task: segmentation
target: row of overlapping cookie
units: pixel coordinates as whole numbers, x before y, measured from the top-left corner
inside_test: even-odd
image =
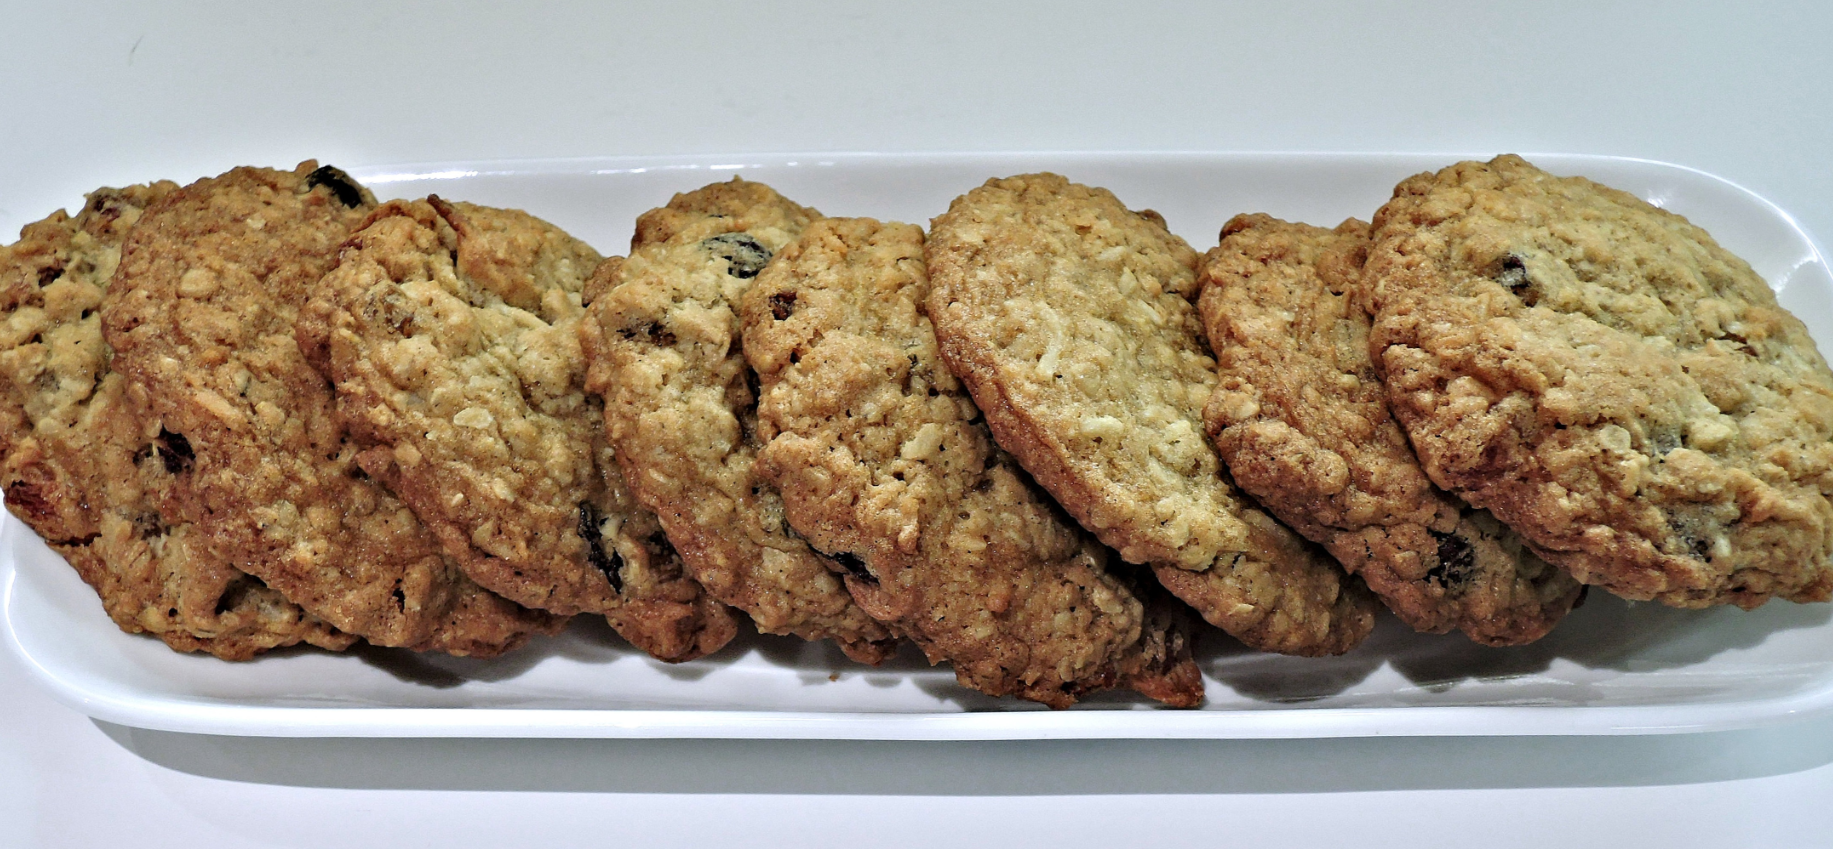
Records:
[[[74,563],[122,627],[230,658],[301,640],[336,649],[354,640],[472,654],[501,652],[579,612],[602,614],[634,645],[667,661],[701,656],[732,638],[734,606],[766,632],[835,639],[852,658],[875,663],[908,638],[974,688],[1063,706],[1090,690],[1126,686],[1173,705],[1201,700],[1185,609],[1122,561],[1143,563],[1169,592],[1250,646],[1299,655],[1346,651],[1369,631],[1375,605],[1362,581],[1413,627],[1509,645],[1542,636],[1591,584],[1681,604],[1826,596],[1825,418],[1812,420],[1833,381],[1808,340],[1753,273],[1674,217],[1583,181],[1557,180],[1507,157],[1409,180],[1375,221],[1327,230],[1238,217],[1203,263],[1155,216],[1049,174],[994,181],[958,200],[925,237],[915,226],[822,217],[753,182],[710,185],[641,217],[629,257],[608,259],[532,215],[437,200],[380,204],[336,169],[239,170],[180,189],[169,184],[97,192],[79,215],[30,226],[6,257],[6,502]],[[1618,302],[1659,284],[1658,302],[1689,319],[1706,310],[1720,333],[1690,346],[1710,358],[1734,335],[1756,368],[1796,360],[1787,476],[1748,461],[1783,449],[1719,435],[1714,455],[1701,426],[1661,408],[1613,411],[1607,370],[1657,369],[1642,351],[1609,350]],[[1615,250],[1647,270],[1650,255],[1718,263],[1686,289],[1686,270],[1627,284],[1598,271]],[[1711,392],[1697,366],[1632,383],[1645,396]],[[1493,508],[1560,566],[1543,563],[1504,525],[1432,486],[1412,447],[1438,480]],[[1561,303],[1604,330],[1534,324]],[[1260,505],[1328,548],[1357,579],[1261,511]],[[1803,515],[1821,534],[1778,553],[1775,540],[1798,538]],[[1754,478],[1769,512],[1749,520]],[[1721,380],[1752,377],[1709,359]]]

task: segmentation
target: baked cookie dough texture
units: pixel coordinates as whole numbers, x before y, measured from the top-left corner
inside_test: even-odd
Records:
[[[0,248],[0,479],[7,507],[65,557],[100,597],[109,616],[126,632],[151,634],[179,651],[205,651],[224,659],[246,660],[265,650],[304,642],[337,651],[356,639],[300,608],[256,578],[198,549],[192,527],[167,509],[174,480],[191,462],[190,448],[175,435],[145,423],[143,393],[111,369],[112,352],[104,340],[99,312],[127,235],[147,210],[175,194],[177,185],[163,183],[94,191],[74,218],[61,211],[25,228],[18,243]]]
[[[719,649],[738,631],[730,612],[687,577],[655,518],[631,498],[604,439],[602,409],[584,390],[584,362],[579,340],[582,286],[603,258],[587,245],[527,213],[431,199],[384,204],[343,246],[337,266],[323,278],[300,318],[298,337],[309,359],[335,383],[338,417],[363,450],[357,464],[407,503],[470,579],[518,604],[560,615],[599,613],[632,644],[658,658],[681,662]]]
[[[1129,562],[1152,564],[1161,583],[1216,625],[1254,648],[1298,655],[1340,654],[1358,643],[1372,628],[1376,603],[1361,582],[1246,499],[1234,488],[1203,429],[1202,410],[1218,382],[1195,305],[1197,255],[1153,213],[1133,213],[1108,191],[1074,184],[1052,173],[992,180],[956,200],[933,224],[925,256],[933,284],[928,311],[945,360],[970,391],[996,438],[1071,515]]]
[[[973,689],[1064,707],[1100,689],[1132,689],[1175,707],[1202,701],[1184,604],[1252,648],[1303,656],[1348,652],[1372,629],[1378,597],[1412,628],[1512,646],[1544,636],[1592,587],[1684,607],[1833,598],[1833,371],[1759,276],[1700,229],[1631,195],[1504,157],[1408,178],[1372,219],[1331,229],[1238,215],[1201,259],[1154,214],[1051,173],[992,180],[957,199],[930,227],[824,217],[760,184],[735,179],[682,194],[639,218],[628,257],[607,257],[531,214],[431,198],[383,203],[334,167],[240,168],[206,180],[97,190],[74,216],[56,212],[0,251],[0,484],[8,507],[68,559],[121,628],[231,660],[302,642],[338,651],[360,641],[479,657],[503,653],[581,613],[601,615],[635,646],[666,662],[702,657],[734,638],[742,611],[764,632],[835,641],[853,660],[881,663],[907,639]]]
[[[1223,227],[1220,244],[1205,255],[1200,275],[1204,290],[1199,302],[1221,379],[1204,412],[1208,429],[1237,483],[1266,508],[1306,537],[1325,546],[1348,570],[1363,577],[1386,605],[1416,631],[1442,632],[1457,628],[1478,642],[1498,646],[1530,642],[1546,634],[1581,597],[1582,587],[1573,578],[1525,550],[1521,540],[1495,520],[1432,485],[1387,408],[1386,393],[1368,356],[1369,318],[1357,301],[1369,226],[1353,219],[1334,229],[1285,222],[1264,215],[1240,215]]]
[[[914,225],[831,218],[813,222],[771,262],[741,299],[745,351],[760,380],[758,469],[782,494],[790,525],[815,547],[847,565],[846,585],[865,611],[917,642],[932,662],[950,661],[962,684],[993,695],[1014,695],[1064,708],[1085,693],[1126,686],[1179,707],[1202,701],[1202,677],[1188,655],[1188,635],[1163,617],[1153,619],[1125,579],[1108,573],[1107,553],[1061,515],[993,440],[970,398],[941,361],[926,313],[929,283],[923,267],[923,232]]]
[[[1520,531],[1540,556],[1615,594],[1687,607],[1729,603],[1750,609],[1771,598],[1824,602],[1833,591],[1833,375],[1800,321],[1780,307],[1763,279],[1694,224],[1630,195],[1580,178],[1554,177],[1511,155],[1486,163],[1466,162],[1404,181],[1375,217],[1366,273],[1374,322],[1370,348],[1388,386],[1391,405],[1433,481]]]
[[[295,340],[297,314],[336,260],[339,246],[362,226],[375,205],[369,194],[340,173],[308,162],[290,172],[245,167],[186,186],[146,211],[128,238],[102,308],[103,335],[114,352],[112,368],[146,391],[146,413],[179,459],[163,509],[168,518],[189,523],[190,545],[217,561],[236,565],[334,627],[377,644],[488,656],[515,647],[534,633],[558,628],[557,618],[515,605],[465,579],[408,507],[370,479],[356,463],[357,450],[334,416],[332,388],[308,363]]]
[[[821,215],[784,198],[763,184],[735,180],[675,196],[668,205],[641,215],[628,259],[605,264],[594,277],[582,339],[588,361],[587,389],[603,396],[605,425],[619,464],[639,503],[656,513],[691,574],[716,598],[746,611],[762,632],[835,640],[851,658],[878,663],[895,651],[895,633],[859,609],[836,573],[841,568],[812,549],[787,523],[781,496],[759,475],[756,378],[744,360],[737,303],[769,261]]]

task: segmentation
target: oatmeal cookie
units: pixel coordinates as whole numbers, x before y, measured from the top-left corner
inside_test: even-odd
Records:
[[[1093,690],[1127,686],[1177,706],[1195,706],[1202,698],[1201,674],[1183,649],[1188,637],[1180,630],[1144,635],[1145,609],[1124,581],[1105,573],[1106,552],[1052,506],[993,440],[972,401],[942,363],[924,310],[929,286],[923,265],[923,231],[914,225],[830,218],[814,222],[773,260],[741,300],[745,353],[760,379],[758,472],[781,492],[790,524],[816,548],[847,567],[846,584],[864,610],[914,640],[933,662],[950,661],[961,684],[995,696],[1014,695],[1062,708]]]
[[[1492,513],[1521,533],[1541,556],[1616,594],[1689,608],[1729,602],[1750,609],[1772,597],[1817,602],[1833,596],[1833,375],[1800,321],[1780,307],[1763,279],[1699,228],[1634,196],[1579,178],[1554,177],[1511,155],[1486,163],[1466,162],[1406,180],[1376,216],[1365,280],[1375,318],[1370,347],[1387,383],[1390,403],[1433,481]]]
[[[737,633],[730,612],[685,576],[655,517],[633,503],[606,446],[601,405],[584,392],[584,359],[580,350],[581,286],[602,259],[592,248],[528,213],[432,199],[384,204],[350,240],[298,319],[298,342],[309,360],[334,382],[339,419],[364,448],[358,464],[406,502],[472,580],[514,602],[559,614],[600,613],[632,644],[665,661],[685,661],[719,649]]]
[[[992,180],[957,200],[933,223],[926,254],[933,285],[928,311],[946,362],[972,393],[998,441],[1084,526],[1130,561],[1152,564],[1164,585],[1214,623],[1254,648],[1303,655],[1340,653],[1356,645],[1373,625],[1374,602],[1362,583],[1236,493],[1202,429],[1201,409],[1218,382],[1194,305],[1196,254],[1153,213],[1129,212],[1111,193],[1071,183],[1056,174],[1039,174]]]
[[[1199,276],[1203,289],[1199,304],[1221,379],[1205,410],[1205,423],[1235,481],[1269,511],[1308,538],[1325,546],[1352,573],[1360,575],[1389,608],[1416,630],[1437,633],[1457,628],[1478,642],[1496,646],[1526,643],[1545,635],[1581,597],[1582,585],[1524,549],[1521,540],[1490,517],[1431,485],[1386,405],[1385,391],[1368,357],[1369,317],[1353,299],[1368,246],[1368,224],[1350,219],[1334,230],[1243,214],[1224,225],[1220,244],[1205,256]]]
[[[640,503],[656,513],[691,574],[717,599],[746,611],[764,633],[792,633],[808,639],[833,638],[854,659],[876,664],[894,651],[893,634],[859,608],[834,572],[840,568],[818,555],[786,524],[781,496],[756,474],[756,378],[744,361],[735,304],[769,260],[820,214],[786,200],[765,185],[735,179],[682,195],[640,217],[628,259],[607,262],[589,283],[588,314],[581,331],[589,365],[587,390],[603,395],[606,429],[626,480]]]
[[[98,311],[120,256],[122,242],[145,208],[177,190],[176,184],[164,183],[93,191],[76,217],[60,211],[23,229],[19,243],[0,248],[0,479],[7,507],[65,557],[100,597],[110,618],[126,632],[151,634],[179,651],[205,651],[227,660],[246,660],[265,650],[304,642],[336,650],[355,640],[293,604],[249,574],[194,552],[187,524],[168,521],[157,506],[181,457],[173,442],[143,428],[128,386],[110,367]]]
[[[358,449],[335,420],[331,387],[305,360],[295,341],[295,315],[334,261],[339,245],[358,229],[374,204],[367,192],[340,172],[307,162],[290,172],[245,167],[189,185],[149,208],[130,234],[101,312],[115,370],[146,391],[149,412],[178,458],[163,513],[191,525],[192,545],[253,575],[340,630],[387,646],[435,646],[479,655],[511,647],[533,632],[559,627],[556,617],[520,608],[477,587],[440,554],[438,545],[410,511],[356,465]]]

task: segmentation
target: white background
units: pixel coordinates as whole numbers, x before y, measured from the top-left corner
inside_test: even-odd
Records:
[[[1234,5],[673,3],[581,4],[93,4],[0,2],[0,233],[8,234],[100,185],[207,176],[239,163],[285,166],[308,156],[348,166],[440,160],[777,151],[1104,150],[1557,151],[1671,160],[1730,178],[1781,205],[1824,245],[1833,233],[1833,6],[1813,4],[1670,4],[1263,3]],[[0,846],[699,846],[1178,845],[1833,846],[1833,718],[1812,718],[1748,732],[1649,738],[913,744],[675,741],[318,741],[215,738],[137,731],[94,723],[35,692],[11,659],[0,658]]]

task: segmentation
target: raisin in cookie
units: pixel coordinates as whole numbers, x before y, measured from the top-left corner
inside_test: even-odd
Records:
[[[864,610],[917,642],[932,662],[951,661],[962,684],[992,695],[1015,695],[1061,708],[1093,690],[1126,686],[1180,707],[1200,703],[1203,688],[1183,631],[1144,634],[1144,607],[1124,582],[1104,572],[1105,552],[1057,511],[992,440],[975,406],[940,360],[925,310],[927,289],[921,228],[866,219],[816,220],[768,266],[742,298],[745,353],[760,379],[758,470],[781,492],[790,524],[815,547],[848,566],[847,585]]]
[[[299,319],[299,342],[309,359],[335,383],[339,419],[366,449],[358,463],[408,504],[473,581],[519,604],[561,614],[600,613],[631,643],[662,660],[684,661],[719,649],[737,632],[730,612],[684,575],[655,518],[632,502],[605,444],[601,406],[584,392],[584,360],[579,346],[580,290],[603,257],[556,227],[523,212],[432,199],[384,204],[348,242]]]
[[[691,574],[717,599],[746,611],[764,633],[792,633],[808,639],[834,638],[852,658],[875,664],[894,651],[893,634],[857,607],[829,562],[817,554],[786,525],[781,497],[756,474],[755,377],[744,361],[735,304],[774,254],[820,215],[781,197],[765,185],[735,180],[676,196],[668,205],[641,215],[628,259],[605,262],[591,283],[582,337],[589,364],[587,389],[603,396],[606,429],[626,479],[640,504],[655,512]]]
[[[1556,178],[1511,155],[1486,163],[1468,162],[1406,180],[1377,215],[1365,279],[1375,320],[1370,347],[1388,385],[1390,403],[1434,482],[1489,510],[1524,536],[1542,556],[1619,595],[1691,608],[1729,602],[1750,609],[1773,597],[1802,601],[1829,599],[1833,582],[1833,375],[1800,321],[1780,307],[1764,280],[1695,225],[1630,195],[1580,178]]]
[[[127,234],[145,208],[177,190],[177,185],[163,183],[92,192],[76,217],[60,211],[23,229],[19,243],[0,248],[0,478],[7,506],[64,556],[100,597],[110,618],[126,632],[151,634],[179,651],[205,651],[223,659],[246,660],[265,650],[304,642],[336,650],[354,641],[247,574],[194,550],[188,525],[169,522],[157,506],[175,471],[188,462],[188,449],[170,435],[145,431],[129,386],[111,370],[98,312]]]
[[[947,363],[971,392],[997,439],[1084,526],[1130,561],[1152,563],[1163,584],[1214,623],[1254,648],[1303,655],[1340,653],[1356,645],[1372,628],[1374,603],[1362,583],[1235,492],[1202,429],[1201,411],[1217,381],[1194,304],[1196,254],[1153,213],[1131,213],[1108,191],[1073,184],[1056,174],[1036,174],[991,181],[958,199],[934,222],[926,254],[933,285],[928,312]]]
[[[358,450],[335,420],[331,387],[306,361],[295,341],[295,316],[335,259],[337,248],[361,225],[374,204],[365,191],[340,172],[307,162],[290,172],[245,167],[186,186],[148,210],[130,234],[101,314],[115,369],[145,391],[150,414],[184,456],[161,511],[190,525],[193,546],[247,571],[334,627],[381,645],[422,647],[486,655],[519,644],[530,633],[559,626],[556,617],[525,609],[488,593],[464,577],[412,513],[355,464]]]
[[[1226,223],[1218,246],[1205,255],[1199,278],[1204,288],[1199,303],[1221,379],[1204,413],[1208,430],[1238,485],[1305,537],[1322,544],[1415,630],[1438,633],[1457,628],[1478,642],[1498,646],[1527,643],[1547,633],[1579,599],[1582,585],[1533,555],[1494,519],[1432,486],[1392,417],[1368,353],[1369,317],[1353,299],[1368,245],[1368,224],[1353,219],[1333,230],[1245,214]]]

